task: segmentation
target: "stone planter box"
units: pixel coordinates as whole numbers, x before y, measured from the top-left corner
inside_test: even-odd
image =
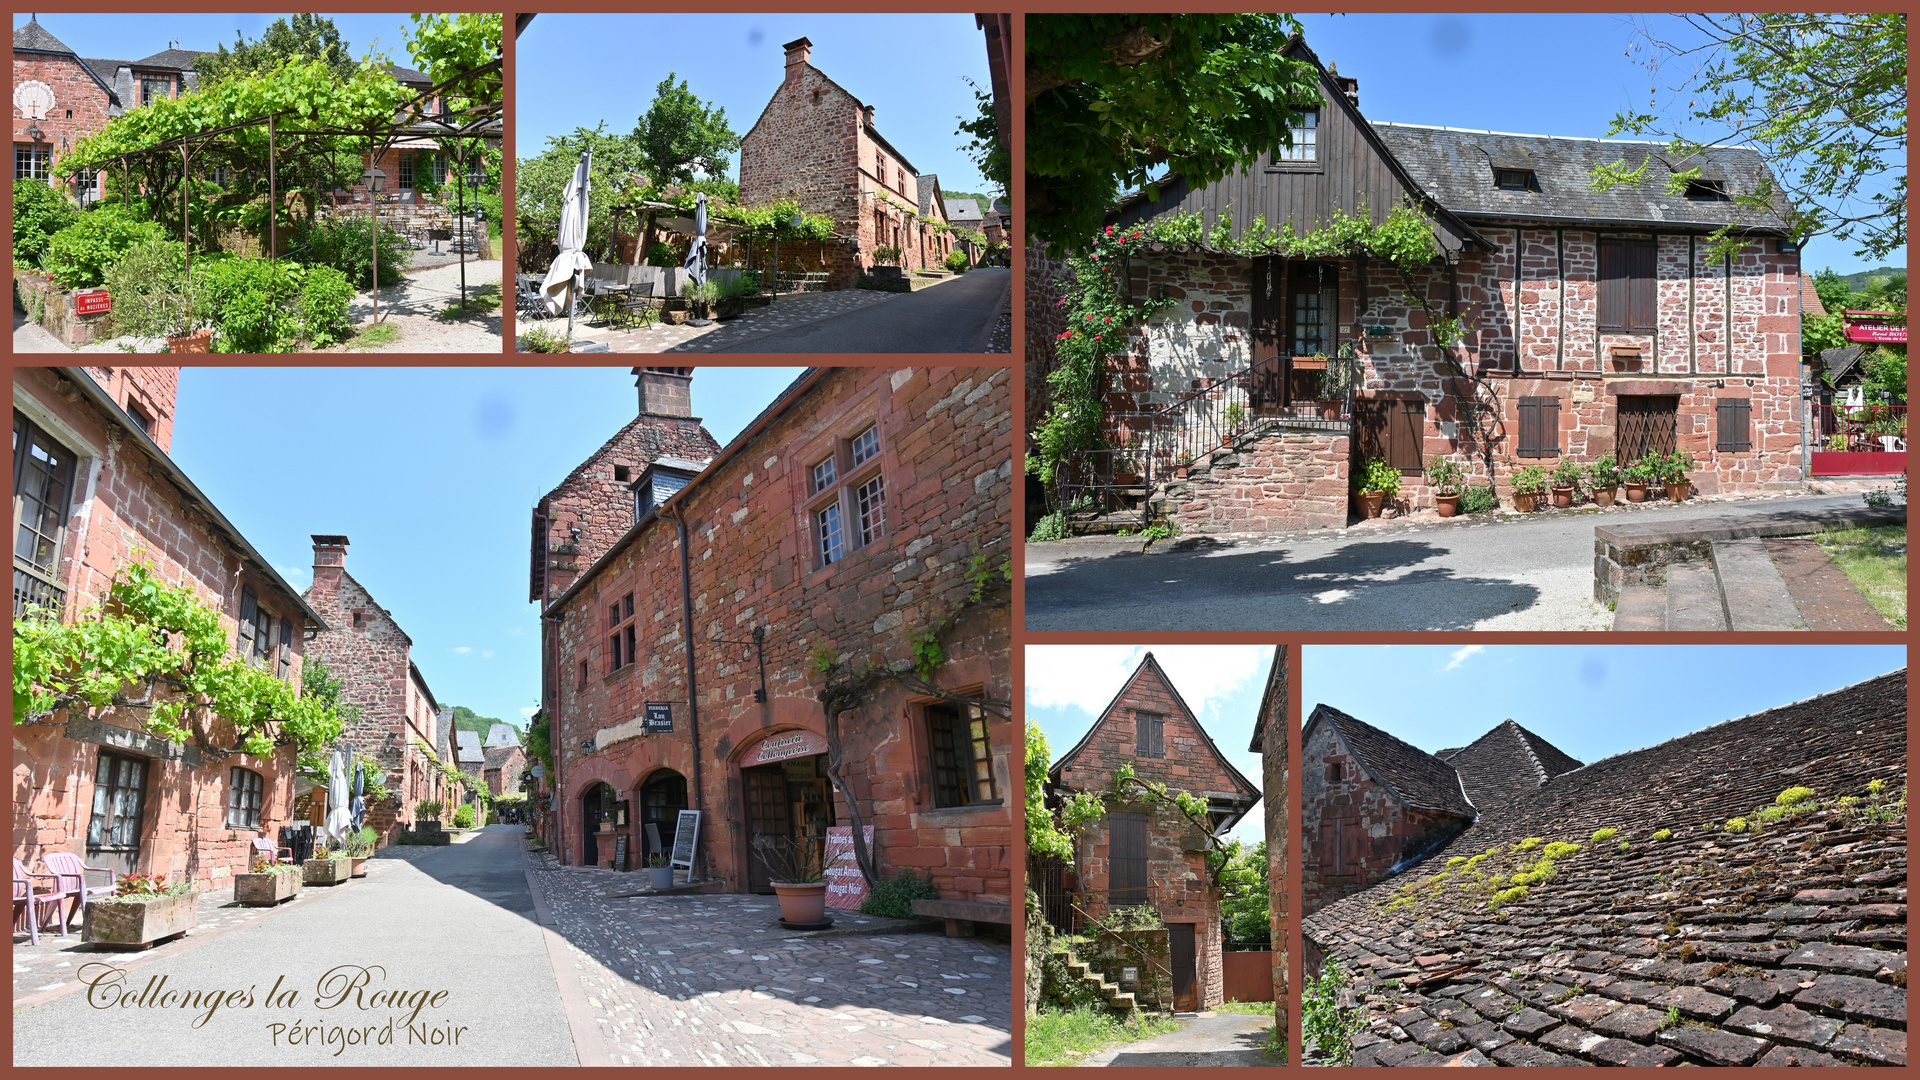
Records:
[[[176,895],[141,901],[106,902],[92,901],[86,904],[83,940],[88,943],[130,946],[146,946],[158,941],[185,933],[197,923],[198,889]]]
[[[351,860],[347,858],[307,859],[304,864],[304,880],[306,884],[332,886],[349,880],[351,873]]]
[[[238,874],[234,876],[236,902],[249,906],[273,906],[298,894],[304,886],[304,873],[274,873],[254,873]]]

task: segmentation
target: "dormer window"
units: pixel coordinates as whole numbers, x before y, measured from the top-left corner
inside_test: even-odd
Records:
[[[1687,182],[1684,198],[1691,201],[1729,201],[1729,195],[1723,180],[1702,178]]]
[[[1496,187],[1501,190],[1522,191],[1532,191],[1534,176],[1532,170],[1512,168],[1496,168],[1495,173]]]

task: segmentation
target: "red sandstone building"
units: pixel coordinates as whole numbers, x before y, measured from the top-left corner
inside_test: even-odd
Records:
[[[1220,893],[1206,864],[1208,840],[1183,813],[1156,800],[1108,798],[1108,812],[1085,830],[1075,842],[1076,906],[1096,917],[1115,909],[1145,906],[1155,910],[1168,929],[1168,961],[1174,1007],[1187,1011],[1211,1007],[1224,1001]],[[1207,801],[1213,836],[1223,836],[1250,811],[1262,793],[1218,749],[1150,652],[1084,736],[1049,768],[1048,787],[1062,799],[1083,792],[1112,795],[1116,769],[1130,762],[1140,780],[1165,784],[1169,791],[1185,791]]]
[[[309,643],[309,654],[325,663],[333,677],[341,682],[341,701],[356,706],[359,715],[342,733],[357,757],[370,757],[381,770],[390,800],[376,804],[370,799],[365,824],[380,832],[383,842],[390,842],[397,825],[413,822],[417,805],[424,801],[445,802],[458,799],[437,766],[441,760],[452,766],[452,710],[441,708],[411,656],[411,639],[397,622],[345,568],[348,537],[341,535],[313,535],[313,582],[304,595],[328,626]]]
[[[795,838],[866,825],[881,875],[909,869],[932,876],[947,907],[928,912],[971,921],[1010,923],[1011,807],[1018,784],[1010,701],[1009,619],[1005,606],[968,604],[975,566],[999,566],[1010,550],[1011,376],[1005,368],[810,368],[724,449],[691,417],[690,369],[637,369],[641,414],[535,508],[532,594],[543,606],[544,720],[549,726],[558,776],[546,776],[552,810],[539,825],[565,863],[611,866],[624,837],[630,870],[670,841],[679,810],[703,812],[694,877],[719,891],[770,892],[771,871],[751,849],[754,837]],[[842,784],[834,783],[817,657],[837,656],[849,664],[906,662],[919,635],[952,615],[931,685],[958,702],[884,681],[840,714]]]
[[[899,249],[893,264],[905,272],[940,266],[954,245],[936,175],[921,175],[875,125],[875,106],[863,103],[808,61],[813,43],[804,37],[785,44],[785,79],[742,142],[738,192],[742,205],[756,206],[783,199],[796,199],[803,211],[833,218],[836,236],[824,242],[783,245],[781,271],[828,272],[830,288],[853,288],[859,275],[876,265],[876,249]]]
[[[280,678],[298,683],[308,635],[328,625],[169,458],[177,368],[18,368],[14,370],[14,611],[17,619],[30,607],[51,609],[70,622],[100,604],[116,574],[137,561],[151,566],[163,581],[188,588],[217,610],[241,653]],[[190,744],[169,742],[144,732],[136,709],[108,708],[90,716],[65,712],[14,727],[14,857],[29,865],[49,851],[78,853],[87,864],[214,885],[248,868],[253,838],[276,840],[291,816],[297,780],[291,746],[266,756],[218,754],[233,734],[222,722]]]
[[[1796,488],[1802,481],[1799,258],[1781,207],[1751,215],[1739,255],[1710,259],[1707,235],[1747,211],[1732,200],[1769,182],[1768,166],[1752,148],[1713,148],[1697,161],[1675,160],[1658,144],[1380,123],[1361,115],[1357,80],[1336,75],[1297,39],[1286,54],[1315,68],[1321,100],[1292,130],[1292,143],[1203,188],[1170,178],[1154,200],[1130,195],[1108,220],[1121,230],[1198,213],[1203,240],[1149,244],[1130,254],[1130,295],[1175,300],[1133,332],[1125,355],[1114,357],[1108,421],[1115,446],[1135,435],[1154,448],[1156,479],[1193,454],[1188,480],[1166,487],[1167,513],[1189,531],[1258,531],[1346,525],[1351,487],[1369,459],[1385,459],[1401,476],[1401,509],[1433,505],[1422,470],[1431,458],[1449,455],[1485,484],[1484,450],[1491,446],[1496,490],[1507,495],[1515,468],[1614,455],[1623,465],[1650,451],[1692,451],[1694,492],[1708,495]],[[1211,237],[1219,224],[1237,242],[1258,222],[1307,234],[1328,226],[1336,210],[1384,221],[1390,209],[1410,203],[1431,218],[1440,256],[1406,281],[1385,261],[1237,254]],[[1063,330],[1051,283],[1063,267],[1029,252],[1029,386],[1043,385],[1050,340]],[[1431,314],[1408,295],[1464,322],[1463,375],[1446,365],[1430,334]],[[1650,161],[1647,179],[1600,193],[1590,185],[1595,165]],[[1684,194],[1668,194],[1669,176],[1699,166]]]

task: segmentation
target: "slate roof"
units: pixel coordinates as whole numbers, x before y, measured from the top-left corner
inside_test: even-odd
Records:
[[[1829,379],[1836,383],[1842,378],[1851,374],[1856,366],[1869,350],[1865,345],[1856,344],[1821,351],[1819,355]]]
[[[68,54],[72,55],[73,51],[38,23],[36,17],[30,16],[29,24],[14,30],[14,49],[19,50]]]
[[[938,174],[929,173],[916,176],[916,186],[919,199],[919,211],[922,217],[926,218],[930,215],[932,208],[933,193],[938,189]]]
[[[505,763],[513,757],[520,747],[491,745],[483,747],[485,759],[483,769],[488,770],[494,770],[503,768]],[[517,776],[513,780],[517,782]]]
[[[1580,767],[1581,763],[1509,718],[1465,748],[1441,751],[1436,758],[1453,766],[1458,772],[1471,804],[1483,812],[1496,802],[1504,802],[1536,788],[1552,777]]]
[[[1749,212],[1732,201],[1691,200],[1666,193],[1669,172],[1687,170],[1695,161],[1672,158],[1663,143],[1503,133],[1372,121],[1373,128],[1414,180],[1446,209],[1465,219],[1490,218],[1620,224],[1640,224],[1711,230]],[[1751,194],[1768,171],[1759,153],[1743,146],[1706,149],[1700,160],[1703,178],[1723,180],[1730,194]],[[1595,166],[1623,161],[1631,168],[1652,155],[1647,177],[1637,186],[1617,186],[1606,193],[1592,189],[1590,173]],[[1503,191],[1494,186],[1494,167],[1531,169],[1536,177],[1533,191]],[[1777,210],[1752,217],[1750,229],[1786,233],[1787,223]]]
[[[455,734],[458,746],[459,764],[478,763],[485,760],[479,733],[467,730],[457,730]]]
[[[1905,1064],[1905,808],[1869,816],[1868,782],[1883,780],[1887,799],[1905,792],[1906,672],[1902,670],[1818,697],[1723,723],[1556,775],[1532,793],[1492,806],[1437,854],[1409,872],[1335,902],[1304,920],[1308,943],[1359,974],[1349,990],[1368,1022],[1350,1041],[1354,1065],[1664,1065]],[[1543,850],[1514,851],[1525,836],[1578,843],[1582,850],[1556,859],[1553,875],[1496,909],[1485,898]],[[1729,817],[1746,818],[1795,785],[1814,789],[1813,809],[1737,833],[1724,830]],[[1447,861],[1489,852],[1477,869]],[[1850,809],[1834,802],[1844,795],[1864,800]],[[1590,838],[1601,827],[1619,830],[1599,842]]]
[[[1463,793],[1460,776],[1453,766],[1424,751],[1329,705],[1317,705],[1303,731],[1303,743],[1315,724],[1325,722],[1333,726],[1373,779],[1394,791],[1402,803],[1411,808],[1454,815],[1470,819],[1476,816],[1475,807]]]
[[[486,737],[484,745],[488,747],[503,746],[519,746],[519,741],[517,732],[512,726],[504,723],[496,723],[491,725]]]
[[[138,61],[131,62],[131,66],[139,68],[156,68],[182,71],[193,70],[199,57],[212,54],[210,50],[187,50],[169,48]]]
[[[432,78],[427,74],[391,63],[385,65],[388,72],[396,81],[404,83],[415,83],[430,87],[433,82]]]
[[[977,202],[972,198],[964,199],[948,199],[944,200],[949,221],[955,224],[980,224],[984,219]]]

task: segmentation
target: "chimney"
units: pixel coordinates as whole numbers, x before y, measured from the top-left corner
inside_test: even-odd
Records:
[[[874,126],[874,106],[870,104],[866,104],[861,106],[864,124],[868,127]]]
[[[343,571],[349,539],[343,535],[317,535],[311,535],[314,555],[313,568],[313,588],[315,592],[333,595],[338,593],[340,578]]]
[[[785,44],[785,82],[792,83],[799,79],[804,68],[809,62],[811,42],[808,38],[804,37]]]
[[[689,367],[637,367],[633,369],[638,393],[638,414],[643,415],[682,418],[691,418],[690,383],[693,369]]]

